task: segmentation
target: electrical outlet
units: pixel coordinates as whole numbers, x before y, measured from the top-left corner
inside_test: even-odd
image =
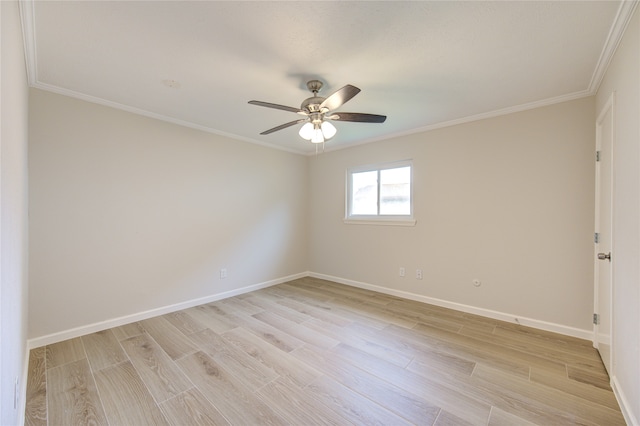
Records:
[[[405,275],[405,269],[404,267],[400,267],[399,271],[399,275],[400,277],[404,277]]]
[[[222,268],[221,270],[220,268],[220,279],[224,279],[228,277],[228,273],[226,268]]]
[[[416,279],[420,279],[419,280],[423,279],[423,273],[422,269],[416,269]]]

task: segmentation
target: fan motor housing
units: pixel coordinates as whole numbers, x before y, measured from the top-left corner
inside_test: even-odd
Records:
[[[325,99],[324,97],[314,96],[304,100],[301,105],[301,109],[310,112],[319,112],[320,110],[320,105]]]

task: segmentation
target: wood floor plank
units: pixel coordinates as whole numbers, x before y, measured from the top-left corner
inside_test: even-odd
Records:
[[[81,339],[78,337],[50,345],[47,345],[45,351],[46,363],[47,369],[52,368],[71,362],[77,361],[86,358],[86,354]]]
[[[550,342],[527,338],[520,333],[512,332],[505,336],[504,333],[487,332],[476,329],[467,328],[459,334],[483,340],[487,340],[502,347],[509,348],[521,351],[536,353],[536,356],[556,362],[565,364],[569,362],[577,363],[590,369],[599,368],[602,362],[594,349],[588,353],[582,350],[578,353],[569,353],[564,346]],[[497,326],[496,330],[502,329]]]
[[[534,387],[528,379],[502,370],[489,368],[481,364],[476,365],[470,378],[458,375],[450,375],[442,374],[440,370],[433,368],[426,364],[420,365],[421,369],[416,369],[412,363],[410,369],[443,385],[449,386],[477,400],[493,406],[504,409],[529,421],[534,421],[540,424],[562,424],[570,419],[576,417],[576,413],[566,413],[547,399],[540,399],[535,397]],[[564,398],[565,403],[572,400],[570,396],[561,393],[556,395],[556,398]]]
[[[371,342],[380,345],[384,345],[406,356],[409,362],[406,366],[413,362],[426,362],[433,366],[446,370],[450,369],[457,372],[464,371],[469,376],[477,362],[463,357],[454,351],[447,351],[441,346],[435,348],[421,340],[411,339],[407,339],[405,333],[411,333],[407,330],[400,329],[400,332],[389,332],[386,328],[383,330],[374,330],[368,329],[359,324],[355,323],[346,327]],[[353,346],[353,341],[348,342]]]
[[[284,352],[290,352],[296,348],[300,347],[305,343],[283,331],[276,328],[249,315],[239,314],[236,317],[236,321],[244,328],[252,332],[257,336]]]
[[[294,299],[285,299],[278,302],[281,305],[310,316],[315,319],[339,326],[343,326],[348,324],[352,321],[337,314],[321,308],[311,305],[304,303]]]
[[[577,381],[567,376],[560,376],[541,369],[532,368],[530,379],[532,382],[542,384],[562,391],[572,395],[577,396],[587,401],[602,405],[618,411],[619,406],[612,391],[608,386],[605,388],[588,383]]]
[[[245,387],[226,370],[210,357],[203,352],[196,352],[177,361],[184,372],[197,387],[231,424],[245,425],[270,424],[286,424],[287,422],[270,408],[249,389]]]
[[[342,426],[350,422],[338,412],[332,410],[321,403],[302,389],[297,387],[287,380],[277,379],[257,391],[258,396],[265,401],[268,405],[272,407],[291,425],[305,425],[309,426],[318,425],[325,425]]]
[[[305,286],[305,279],[303,279],[294,283],[283,283],[273,287],[273,292],[289,299],[292,299],[316,308],[325,309],[330,305],[326,304],[333,299],[333,296],[309,290],[307,286]]]
[[[337,302],[342,309],[348,309],[357,315],[375,318],[380,321],[397,325],[402,327],[411,328],[416,324],[415,319],[408,315],[399,315],[395,312],[386,306],[366,300],[355,300],[347,298],[344,298]]]
[[[376,304],[382,306],[386,306],[393,301],[401,299],[394,296],[373,291],[350,286],[347,286],[330,281],[312,277],[307,277],[295,281],[296,286],[300,285],[306,288],[312,287],[324,291],[330,292],[338,299],[343,299],[358,300]]]
[[[374,315],[367,315],[362,312],[357,312],[352,309],[354,303],[358,306],[358,300],[353,299],[353,295],[345,296],[330,289],[325,286],[321,287],[316,284],[310,284],[304,287],[305,289],[313,294],[322,295],[330,305],[333,312],[342,317],[352,321],[357,321],[374,328],[384,328],[388,323],[388,322],[378,318]],[[296,288],[300,285],[296,282]],[[370,298],[366,300],[371,300]]]
[[[144,425],[148,424],[165,425],[169,424],[133,366],[129,361],[99,371],[95,373],[96,384],[101,396],[102,403],[110,426],[121,425]],[[58,423],[62,424],[72,424],[70,423]]]
[[[141,322],[146,332],[153,337],[153,338],[173,360],[177,359],[197,351],[196,347],[192,345],[188,338],[163,317],[155,317]]]
[[[117,327],[111,329],[114,335],[118,341],[122,340],[139,335],[145,332],[144,328],[140,322],[135,322],[133,323],[127,324]]]
[[[413,328],[417,323],[421,322],[434,325],[450,331],[458,331],[462,325],[460,319],[452,320],[445,316],[435,315],[431,314],[423,308],[420,310],[416,309],[412,310],[398,306],[398,302],[393,302],[383,306],[379,306],[374,303],[369,302],[365,303],[359,303],[356,299],[352,303],[352,309],[367,309],[368,312],[374,313],[376,317],[385,319],[389,323],[397,325],[401,327],[409,328]]]
[[[95,371],[128,360],[114,334],[111,330],[104,330],[98,332],[92,333],[81,337],[91,368]]]
[[[104,412],[101,398],[98,394],[88,361],[84,359],[64,364],[47,370],[47,397],[48,425],[71,425],[82,424],[107,425],[107,419]]]
[[[321,376],[305,388],[321,402],[341,415],[345,417],[354,424],[373,425],[410,425],[411,423],[388,411],[381,406],[375,403],[334,380],[326,376]]]
[[[224,338],[247,354],[273,371],[276,376],[294,383],[302,389],[321,374],[288,353],[279,350],[250,332],[241,328],[238,328],[222,334]]]
[[[542,357],[535,353],[508,348],[488,339],[482,339],[474,338],[456,333],[449,333],[440,329],[423,324],[418,324],[414,329],[418,334],[443,343],[450,347],[454,347],[475,357],[481,358],[488,361],[492,359],[497,360],[496,368],[506,368],[508,362],[517,367],[518,365],[529,366],[534,366],[548,369],[552,371],[561,371],[567,369],[565,364]],[[504,363],[500,366],[500,359]],[[388,329],[393,330],[392,326]]]
[[[325,335],[317,333],[310,333],[308,328],[305,327],[296,322],[288,320],[288,319],[270,312],[266,311],[253,315],[253,317],[280,330],[305,343],[321,349],[328,349],[337,345],[339,341]]]
[[[450,309],[438,306],[425,304],[421,302],[405,299],[399,299],[390,303],[387,308],[396,312],[402,312],[409,313],[419,322],[430,323],[430,319],[442,320],[462,326],[467,325],[495,326],[498,322],[494,319],[459,311],[455,311]]]
[[[186,335],[187,335],[201,331],[208,327],[204,324],[203,324],[184,311],[179,311],[164,315],[164,318],[177,328],[181,332]]]
[[[611,390],[609,377],[604,369],[604,368],[596,370],[593,368],[584,368],[571,364],[567,365],[567,374],[570,379],[583,383],[595,386],[605,390]]]
[[[496,328],[496,325],[492,324],[474,323],[469,324],[464,324],[458,332],[464,335],[468,333],[471,330],[481,331],[489,334],[493,333]]]
[[[364,396],[373,401],[378,401],[379,405],[414,424],[432,424],[438,416],[440,409],[437,405],[431,404],[419,397],[397,386],[346,363],[340,362],[339,358],[329,352],[320,352],[314,349],[312,350],[303,346],[292,353],[301,360],[313,366],[319,371],[324,371],[335,380],[350,389]]]
[[[406,342],[408,347],[414,347],[417,351],[422,345],[427,346],[429,352],[440,352],[460,359],[488,365],[496,368],[505,370],[523,377],[528,377],[530,373],[530,368],[529,364],[523,361],[502,356],[498,349],[487,350],[483,347],[475,347],[472,342],[466,342],[457,338],[446,339],[438,338],[439,334],[435,336],[424,333],[417,333],[409,332],[399,327],[391,326],[382,332],[382,333],[391,335],[393,339],[399,339]],[[554,365],[555,371],[565,371],[564,365]]]
[[[30,350],[26,391],[25,425],[29,426],[47,426],[47,394],[45,347]]]
[[[489,420],[488,426],[511,426],[515,425],[522,426],[535,426],[534,424],[522,418],[515,415],[509,413],[496,407],[492,407],[491,414]]]
[[[253,315],[264,311],[264,309],[252,304],[240,299],[236,298],[225,299],[220,301],[220,303],[233,309],[237,311],[242,312],[247,315]]]
[[[199,323],[219,334],[230,330],[239,326],[239,324],[231,317],[226,317],[223,315],[216,315],[217,311],[216,307],[212,305],[201,305],[186,310],[185,313]]]
[[[474,426],[474,424],[450,413],[445,410],[441,410],[441,411],[436,420],[433,426]],[[509,426],[520,426],[515,424]]]
[[[585,358],[598,364],[600,358],[591,341],[589,341],[568,336],[563,336],[548,332],[534,330],[529,327],[521,326],[515,326],[511,324],[499,322],[492,334],[498,336],[506,338],[508,342],[519,342],[530,347],[540,348],[544,351],[551,350],[555,353],[570,355],[570,359]]]
[[[192,385],[162,348],[146,333],[122,341],[121,343],[132,364],[156,402],[161,402],[173,397],[183,392],[192,387]]]
[[[332,324],[328,324],[318,320],[313,320],[302,324],[313,332],[322,334],[343,342],[349,342],[350,345],[376,357],[383,359],[400,367],[406,367],[413,359],[411,355],[402,352],[388,345],[382,345],[371,341],[350,329],[336,326]]]
[[[496,330],[496,334],[512,335],[509,331],[516,333],[532,341],[543,341],[553,345],[554,346],[558,346],[577,349],[578,348],[585,349],[590,352],[594,349],[592,341],[571,336],[561,335],[557,333],[525,326],[517,324],[500,321]]]
[[[195,426],[230,425],[228,421],[202,394],[197,388],[192,388],[160,404],[160,406],[169,422],[174,425],[187,426]]]
[[[238,326],[240,320],[239,316],[244,316],[248,315],[243,311],[239,311],[231,306],[225,304],[223,300],[213,302],[200,306],[209,314],[216,318],[219,318],[225,320],[229,323],[234,326],[234,328]]]
[[[301,313],[295,310],[278,304],[277,301],[283,298],[275,298],[264,291],[252,292],[252,296],[244,299],[246,302],[261,308],[266,312],[279,316],[288,320],[300,324],[313,318],[306,314]]]
[[[473,375],[475,391],[494,396],[505,402],[503,406],[495,404],[498,408],[507,410],[535,423],[542,424],[560,424],[572,421],[581,422],[588,424],[625,425],[621,412],[579,398],[556,389],[546,387],[500,371],[482,366],[478,366],[474,371]],[[513,411],[516,406],[520,408],[522,414]]]
[[[449,374],[457,376],[465,376],[470,377],[474,369],[477,364],[474,362],[463,360],[456,357],[445,357],[444,355],[436,357],[430,356],[419,357],[411,362],[407,367],[408,370],[415,372],[424,376],[429,376],[435,369],[439,373]]]
[[[202,351],[208,355],[218,363],[225,366],[236,378],[242,382],[249,388],[259,388],[263,386],[279,376],[275,371],[232,344],[226,339],[209,329],[206,329],[190,336],[192,340]]]
[[[489,415],[490,405],[468,396],[464,393],[437,382],[431,381],[427,378],[361,351],[346,344],[342,343],[330,351],[353,365],[414,394],[425,399],[428,403],[438,406],[463,419],[474,424],[486,424]]]

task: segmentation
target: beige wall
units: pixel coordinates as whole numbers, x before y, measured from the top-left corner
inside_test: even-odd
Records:
[[[0,118],[1,135],[0,140],[0,204],[1,208],[0,235],[1,280],[0,293],[0,404],[0,425],[22,424],[25,391],[27,354],[27,322],[28,306],[27,290],[27,175],[28,89],[18,4],[14,1],[1,1],[0,5],[1,25],[1,51]],[[14,386],[18,378],[18,405],[14,408]]]
[[[330,276],[448,302],[453,305],[477,308],[488,313],[535,320],[538,326],[546,322],[554,329],[575,334],[589,334],[593,300],[594,149],[594,98],[584,99],[323,154],[310,160],[311,204],[311,271]],[[356,225],[343,223],[345,199],[345,172],[347,167],[413,158],[414,169],[415,227]],[[416,268],[424,269],[424,280],[415,279]],[[399,278],[399,267],[406,267],[407,275]],[[476,288],[471,283],[476,277],[483,284]]]
[[[613,270],[613,297],[612,364],[614,389],[628,410],[626,414],[629,424],[640,424],[640,151],[640,13],[637,9],[612,61],[597,94],[597,111],[601,110],[613,92],[615,92],[614,116],[615,124],[615,133],[613,152],[614,171],[612,264]]]
[[[35,338],[222,293],[304,272],[307,267],[307,158],[178,126],[63,96],[32,89],[30,97],[30,144],[29,148],[30,192],[30,337]],[[228,268],[228,278],[220,279],[220,268]]]

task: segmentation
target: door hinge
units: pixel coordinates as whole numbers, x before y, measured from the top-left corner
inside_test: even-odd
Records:
[[[600,318],[599,314],[595,313],[593,315],[593,324],[596,325],[600,324]]]
[[[597,243],[595,244],[599,243],[599,233],[595,232],[597,233],[594,233],[594,243]]]
[[[601,155],[601,151],[596,151],[596,162],[599,162],[600,160]]]

